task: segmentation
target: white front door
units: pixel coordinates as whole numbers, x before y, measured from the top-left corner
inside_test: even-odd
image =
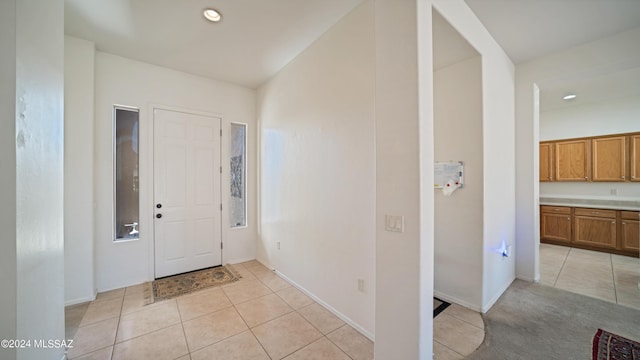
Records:
[[[212,117],[162,109],[154,109],[153,119],[154,145],[153,163],[154,169],[154,223],[155,245],[155,277],[159,278],[222,264],[221,236],[220,165],[220,139],[221,119]]]

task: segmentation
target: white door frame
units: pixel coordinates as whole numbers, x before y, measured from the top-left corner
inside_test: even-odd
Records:
[[[146,136],[148,147],[148,155],[146,160],[148,165],[148,174],[149,178],[147,182],[146,191],[147,203],[141,202],[140,207],[150,209],[147,213],[147,221],[148,227],[144,230],[148,235],[148,281],[155,280],[155,235],[154,218],[155,214],[154,191],[155,178],[154,157],[154,110],[162,110],[180,112],[216,118],[220,118],[221,122],[221,127],[224,128],[225,122],[223,114],[202,111],[173,106],[157,104],[149,104],[147,117],[148,131],[146,131]],[[225,226],[221,213],[221,217],[220,240],[224,242],[224,232],[221,228]],[[221,200],[223,203],[225,198],[222,192],[224,181],[220,181],[220,190]],[[221,163],[224,163],[224,158],[228,152],[220,151]],[[221,261],[224,265],[225,252],[223,247],[221,257]],[[223,141],[220,143],[222,148]]]

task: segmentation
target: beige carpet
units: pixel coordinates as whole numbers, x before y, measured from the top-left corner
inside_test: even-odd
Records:
[[[601,328],[630,339],[637,339],[640,335],[640,310],[630,308],[543,285],[516,280],[508,289],[490,311],[484,315],[486,336],[482,345],[466,359],[501,360],[575,360],[591,359],[594,334]]]

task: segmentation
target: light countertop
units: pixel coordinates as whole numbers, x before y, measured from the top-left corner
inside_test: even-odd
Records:
[[[588,196],[565,195],[545,194],[546,195],[541,195],[539,201],[540,205],[559,206],[592,208],[605,209],[622,210],[635,211],[640,211],[640,199],[636,197],[624,197],[614,196],[610,197]]]

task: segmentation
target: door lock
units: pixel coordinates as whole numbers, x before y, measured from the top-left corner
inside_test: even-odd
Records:
[[[158,213],[160,214],[156,214],[156,218],[160,219],[161,217],[162,219],[162,214]]]
[[[162,209],[162,204],[158,203],[157,205],[156,203],[156,208],[160,209],[161,207]]]

